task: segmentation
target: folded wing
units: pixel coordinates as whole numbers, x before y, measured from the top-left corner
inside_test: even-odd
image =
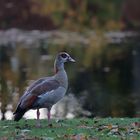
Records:
[[[52,79],[46,78],[48,79],[43,78],[41,79],[40,79],[32,84],[25,92],[23,96],[22,96],[18,105],[21,108],[27,109],[27,110],[31,108],[31,107],[35,102],[38,97],[39,96],[44,94],[50,91],[57,89],[60,85],[58,81],[54,79]]]

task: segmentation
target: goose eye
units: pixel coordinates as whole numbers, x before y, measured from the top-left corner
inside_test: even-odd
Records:
[[[61,54],[62,59],[63,58],[66,58],[68,56],[65,54]]]

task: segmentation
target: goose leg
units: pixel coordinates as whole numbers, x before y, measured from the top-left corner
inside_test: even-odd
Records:
[[[37,122],[36,126],[38,127],[42,126],[40,124],[40,119],[39,121],[40,113],[38,108],[37,110]]]
[[[48,121],[48,125],[50,125],[50,119],[51,113],[50,115],[50,110],[49,108],[47,113]]]

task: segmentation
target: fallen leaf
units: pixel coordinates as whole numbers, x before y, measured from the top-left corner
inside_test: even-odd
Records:
[[[140,128],[140,122],[135,122],[130,125],[135,128]]]
[[[10,126],[3,126],[3,128],[8,128]]]
[[[24,129],[20,131],[23,133],[26,133],[32,130]]]
[[[83,128],[90,129],[94,128],[91,126],[81,125],[79,126],[77,127],[79,128]]]

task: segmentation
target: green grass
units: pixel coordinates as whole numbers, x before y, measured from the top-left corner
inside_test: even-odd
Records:
[[[34,120],[22,120],[18,122],[10,121],[0,121],[0,140],[18,140],[22,139],[35,140],[140,140],[140,118],[100,118],[88,119],[82,118],[84,119],[79,119],[63,120],[56,122],[54,119],[52,122],[52,126],[48,126],[47,124],[47,120],[41,120],[41,128],[36,128],[35,125],[36,121]]]

